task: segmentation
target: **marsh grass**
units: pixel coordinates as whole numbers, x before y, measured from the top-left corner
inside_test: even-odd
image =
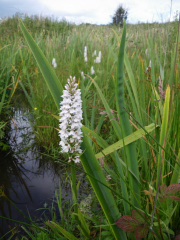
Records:
[[[169,187],[172,177],[177,182],[178,175],[173,174],[179,169],[177,158],[179,151],[179,122],[180,118],[179,111],[180,102],[179,83],[179,55],[175,53],[179,50],[179,39],[177,43],[178,21],[161,24],[156,23],[148,24],[127,25],[125,64],[124,71],[124,88],[126,111],[131,114],[130,118],[133,132],[134,131],[155,122],[157,127],[153,132],[135,143],[140,174],[141,184],[141,190],[147,190],[156,184],[157,168],[161,158],[164,160],[162,179]],[[87,115],[84,124],[95,132],[99,125],[99,135],[110,145],[119,140],[108,117],[100,125],[99,123],[101,117],[100,112],[104,111],[104,106],[98,94],[97,88],[91,81],[87,75],[93,78],[98,86],[107,102],[111,100],[110,107],[117,117],[116,100],[111,98],[115,90],[116,69],[118,57],[118,52],[123,29],[116,26],[72,25],[65,22],[59,23],[55,21],[24,17],[23,21],[50,64],[55,57],[58,66],[54,70],[63,87],[70,75],[75,76],[84,94],[84,111]],[[18,69],[21,69],[19,89],[22,88],[26,94],[34,114],[34,122],[32,123],[38,143],[57,154],[59,139],[57,131],[53,127],[58,128],[58,121],[46,112],[58,115],[58,111],[33,56],[26,43],[19,28],[14,26],[17,20],[17,16],[0,23],[0,30],[4,35],[0,42],[1,60],[0,64],[1,72],[7,64],[8,59],[13,56],[9,74],[15,75]],[[177,229],[179,223],[178,216],[179,206],[174,204],[169,208],[164,204],[160,214],[163,221],[172,229]],[[159,76],[162,83],[162,87],[165,92],[169,83],[170,86],[169,114],[164,117],[165,102],[159,93]],[[146,196],[140,196],[142,208],[151,214],[154,202]],[[119,176],[109,168],[105,167],[114,177],[110,182],[119,192],[118,183]],[[93,51],[102,52],[101,63],[94,63]],[[89,142],[95,152],[101,151],[91,139]],[[126,156],[124,149],[118,151],[119,155],[125,162]],[[116,157],[112,154],[105,161],[109,160],[115,166]],[[87,45],[88,62],[84,62],[84,49]],[[128,172],[123,167],[126,181],[129,185]],[[91,66],[95,67],[95,75],[90,75]],[[166,135],[166,144],[162,142],[162,137]],[[82,70],[86,77],[84,81],[81,76]],[[167,122],[166,126],[162,126],[163,119]],[[58,26],[66,26],[65,27],[58,30]],[[116,202],[120,208],[118,196]],[[6,35],[5,28],[9,28]]]
[[[114,26],[102,26],[88,25],[84,24],[77,26],[67,23],[66,20],[59,22],[55,19],[23,15],[22,18],[27,28],[50,63],[54,57],[57,63],[56,74],[63,86],[69,75],[75,76],[80,82],[80,72],[82,71],[86,74],[90,75],[90,69],[93,65],[95,72],[96,80],[104,95],[107,101],[111,98],[114,87],[116,72],[116,67],[118,48],[118,42],[122,33],[122,28]],[[133,71],[137,87],[138,96],[142,96],[141,100],[144,108],[140,111],[145,111],[148,115],[148,100],[151,93],[151,80],[155,81],[157,86],[160,72],[160,63],[164,71],[164,87],[170,76],[171,59],[173,52],[173,46],[176,37],[175,32],[177,28],[177,21],[172,23],[170,29],[174,34],[168,33],[168,23],[164,24],[157,23],[151,24],[127,25],[126,50]],[[51,128],[39,129],[37,126],[48,126],[57,127],[56,121],[51,119],[50,115],[43,112],[43,110],[50,112],[57,113],[51,96],[43,80],[32,54],[28,49],[19,27],[18,21],[19,13],[12,18],[5,19],[0,25],[0,31],[3,37],[0,41],[1,50],[1,69],[6,66],[12,50],[14,52],[11,65],[11,75],[15,74],[22,63],[20,80],[28,92],[30,91],[30,99],[34,92],[33,103],[34,108],[36,108],[39,115],[36,120],[36,136],[39,143],[45,146],[56,145],[58,141],[58,137],[56,131]],[[93,105],[94,95],[96,88],[92,85],[90,89],[86,93],[87,104],[86,105],[89,123],[90,125],[92,108],[89,104]],[[101,64],[94,63],[95,57],[92,57],[94,50],[102,52]],[[132,106],[127,89],[125,89],[127,98],[127,110],[131,112]],[[88,63],[84,62],[83,53],[84,55],[84,46],[87,46],[88,52]],[[154,63],[154,67],[153,71],[145,71],[149,64],[150,58]],[[142,65],[142,80],[139,79],[139,67],[140,57]],[[100,119],[99,110],[96,111],[94,127],[96,127],[99,117]],[[96,102],[96,107],[103,107],[101,101],[97,97]],[[89,80],[87,76],[84,82],[85,88]],[[115,102],[112,102],[111,108],[115,109]],[[147,93],[142,95],[143,89],[146,89]],[[128,74],[124,73],[126,77],[128,83]],[[144,54],[147,48],[148,54]],[[168,42],[167,42],[167,35],[169,35]],[[147,118],[144,123],[148,123]],[[146,78],[149,78],[148,82]]]

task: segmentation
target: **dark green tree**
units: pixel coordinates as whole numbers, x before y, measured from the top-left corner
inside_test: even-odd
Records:
[[[122,27],[123,23],[123,17],[126,21],[128,14],[128,9],[126,9],[121,5],[120,4],[116,11],[113,17],[112,18],[113,24],[117,24],[116,25],[120,24]]]

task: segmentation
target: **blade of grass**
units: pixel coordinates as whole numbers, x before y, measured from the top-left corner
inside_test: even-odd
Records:
[[[171,178],[171,184],[174,184],[172,183],[177,184],[180,176],[180,165],[176,163],[175,166],[175,170],[174,168],[173,174]],[[180,163],[179,161],[180,157],[180,150],[179,148],[179,152],[177,161]]]
[[[99,153],[95,155],[98,158],[103,156],[104,155],[102,154],[107,155],[113,152],[114,152],[114,151],[124,147],[125,146],[139,139],[147,134],[147,132],[148,132],[149,133],[155,129],[155,124],[153,123],[149,125],[144,127],[146,131],[148,131],[146,132],[142,129],[140,129],[122,139],[115,143],[109,146],[105,149],[102,150],[103,153]]]
[[[108,221],[111,229],[116,240],[117,239],[126,239],[126,236],[124,231],[116,226],[117,225],[111,225],[115,223],[120,216],[120,214],[117,207],[113,197],[110,191],[104,186],[98,182],[94,179],[88,176],[91,184],[97,197],[99,202]],[[102,182],[106,185],[107,185],[106,180],[104,176],[101,168],[94,154],[88,141],[84,134],[83,139],[83,141],[81,145],[81,149],[82,149],[84,153],[80,156],[82,165],[86,172]]]
[[[100,119],[97,127],[96,128],[96,133],[99,134],[101,128],[105,117],[105,113],[104,115],[102,115]],[[112,102],[114,98],[115,94],[114,93],[108,102],[109,107]]]
[[[58,235],[55,236],[60,237],[59,233],[63,234],[67,239],[72,240],[77,240],[79,239],[75,237],[75,236],[64,229],[59,225],[52,221],[48,222],[46,222],[46,225],[54,232],[58,234]]]
[[[82,129],[83,133],[89,138],[91,138],[92,135],[96,140],[96,143],[101,147],[105,149],[106,148],[109,146],[107,142],[94,132],[87,128],[83,126]],[[138,182],[138,180],[135,175],[131,170],[131,169],[128,168],[125,162],[120,159],[121,164],[137,179]],[[114,162],[116,162],[115,155],[113,152],[111,153],[110,154],[110,155],[112,158]],[[104,152],[101,152],[103,157],[104,156],[106,156],[102,153]],[[98,156],[96,155],[95,155],[96,157]]]
[[[92,108],[91,121],[91,130],[95,129],[94,128],[95,112],[95,108]],[[95,106],[96,95],[94,95],[93,107],[94,106]],[[92,141],[90,141],[91,147],[92,145]]]
[[[15,79],[14,86],[12,88],[11,95],[10,93],[8,104],[9,104],[13,96],[18,85],[21,73],[22,68],[22,64],[21,64],[16,74]]]
[[[86,105],[85,93],[84,88],[84,81],[82,77],[81,84],[81,90],[82,102],[83,110],[85,125],[87,127],[89,127],[87,116]]]
[[[120,122],[121,129],[122,129],[123,138],[124,138],[132,133],[131,126],[129,122],[129,118],[127,113],[125,110],[124,88],[123,74],[124,62],[124,51],[125,47],[126,31],[126,24],[124,20],[123,25],[123,32],[119,51],[118,58],[117,72],[116,83],[116,104]],[[140,207],[140,187],[139,182],[136,180],[139,179],[139,169],[138,165],[136,149],[134,141],[128,145],[124,146],[125,154],[126,152],[128,166],[133,172],[136,175],[137,179],[132,176],[133,175],[128,175],[131,186],[137,198],[137,200],[131,192],[131,200],[134,206],[139,207]]]
[[[128,201],[129,198],[128,195],[127,187],[126,187],[124,175],[122,167],[122,165],[118,156],[117,151],[115,151],[116,162],[118,167],[118,171],[121,177],[120,178],[121,186],[122,190],[122,194],[127,201]],[[124,210],[126,215],[131,215],[130,208],[129,204],[125,201],[123,199]]]
[[[165,101],[163,111],[162,123],[161,128],[160,138],[160,142],[159,142],[161,146],[165,147],[165,141],[168,129],[168,123],[169,111],[170,93],[170,86],[168,85],[166,90]],[[163,157],[164,152],[159,146],[159,151],[158,160],[157,165],[158,163],[157,170],[157,176],[156,187],[158,187],[158,180],[160,176],[160,175],[161,163],[162,165],[162,171],[160,184],[162,185],[163,183],[164,170],[164,166]]]
[[[29,95],[24,86],[22,82],[20,81],[19,83],[23,90],[25,95],[27,98],[29,103],[33,109],[35,108],[34,104]]]
[[[19,19],[19,23],[24,36],[36,60],[41,72],[42,72],[44,79],[46,82],[51,93],[55,103],[58,109],[59,109],[59,103],[61,99],[61,95],[63,94],[63,88],[54,71],[50,65],[46,58],[30,34],[25,27],[21,19]]]
[[[89,77],[92,81],[96,88],[103,103],[106,111],[109,115],[109,118],[110,120],[114,118],[114,116],[111,112],[111,110],[105,98],[96,82],[89,76]],[[114,129],[114,131],[119,139],[123,138],[122,137],[120,128],[118,123],[115,119],[111,121],[111,123]]]

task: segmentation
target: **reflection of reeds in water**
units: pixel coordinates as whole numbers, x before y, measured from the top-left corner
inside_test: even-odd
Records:
[[[33,177],[35,176],[40,176],[45,177],[45,173],[49,173],[48,177],[53,182],[58,175],[59,178],[62,185],[62,201],[64,208],[70,207],[68,202],[71,197],[71,190],[69,178],[69,173],[68,168],[64,169],[64,165],[58,163],[54,163],[50,158],[44,156],[40,159],[37,159],[32,162],[32,168],[35,171],[30,171],[23,166],[23,164],[19,163],[19,159],[14,157],[11,152],[1,152],[0,173],[0,186],[4,185],[4,193],[20,210],[22,205],[28,202],[21,202],[22,194],[29,200],[33,203],[33,200],[29,188],[26,183],[26,180],[31,180],[27,175],[27,173],[31,172]],[[10,203],[5,197],[0,197],[0,208],[1,216],[15,220],[13,213],[13,207]],[[2,219],[0,227],[0,235],[3,235],[7,233],[7,227],[11,223],[7,220]],[[80,189],[80,192],[83,192],[86,184],[83,184],[83,189]],[[16,191],[18,186],[21,190],[20,194]],[[18,201],[13,200],[16,198]],[[56,212],[56,209],[52,210]]]
[[[16,198],[20,200],[20,198],[17,193],[15,188],[17,185],[21,187],[22,191],[23,194],[27,194],[30,200],[33,202],[30,192],[22,176],[24,175],[26,178],[26,169],[18,164],[18,160],[12,156],[13,155],[9,152],[1,152],[0,173],[0,186],[4,185],[4,192],[5,194],[13,203],[18,204],[24,204],[19,202],[15,202],[11,197],[12,193],[14,194]],[[5,197],[1,197],[0,200],[0,211],[2,215],[2,216],[12,218],[11,206],[9,202]],[[3,228],[4,224],[2,220],[2,226],[0,226],[0,231],[3,235]],[[4,211],[5,207],[5,205],[7,205],[8,211],[8,213]],[[23,188],[24,189],[26,190],[24,192]],[[6,219],[7,223],[9,222]]]
[[[71,198],[71,190],[69,176],[70,174],[68,169],[63,165],[59,163],[55,163],[55,160],[52,155],[52,158],[45,154],[39,154],[45,150],[37,145],[34,139],[31,126],[28,120],[33,115],[28,115],[28,112],[23,110],[21,107],[17,109],[13,109],[13,114],[12,116],[17,126],[17,131],[14,127],[14,125],[11,121],[9,124],[9,128],[6,132],[6,140],[10,146],[11,152],[1,152],[0,171],[0,186],[4,185],[4,193],[18,208],[23,209],[23,205],[27,204],[27,208],[32,207],[36,208],[35,198],[33,203],[33,199],[34,195],[28,183],[34,178],[38,181],[43,178],[52,183],[51,187],[46,189],[47,193],[50,189],[52,190],[53,183],[56,179],[60,179],[61,184],[62,188],[61,195],[62,193],[62,201],[64,209],[67,208],[67,203]],[[14,208],[10,203],[5,197],[0,197],[0,208],[1,216],[15,220],[22,220],[16,217],[16,213],[14,212]],[[6,234],[8,230],[8,226],[11,222],[2,218],[0,228],[0,235]],[[54,201],[53,194],[47,199],[44,201]],[[85,186],[83,186],[83,191],[85,190]],[[36,181],[32,183],[36,185]],[[52,211],[56,212],[56,208]],[[81,189],[78,191],[82,192]],[[68,203],[68,208],[70,207]],[[39,214],[38,212],[36,218]],[[14,223],[11,225],[14,226]]]
[[[0,171],[0,186],[4,186],[4,192],[7,197],[16,205],[20,208],[24,204],[30,201],[33,203],[33,201],[29,187],[25,182],[31,181],[28,174],[32,174],[32,177],[37,176],[42,176],[42,178],[46,177],[45,175],[48,171],[48,178],[54,183],[55,177],[59,176],[59,169],[63,167],[59,164],[47,159],[43,155],[43,158],[39,159],[41,157],[37,153],[37,149],[34,145],[31,152],[31,159],[29,156],[29,161],[31,161],[31,170],[26,169],[20,161],[24,162],[21,152],[17,153],[13,156],[11,152],[1,152]],[[7,218],[14,219],[13,210],[14,210],[9,201],[4,197],[0,197],[0,215]],[[7,220],[2,219],[0,227],[0,235],[2,236],[7,233],[7,227],[11,223]],[[21,202],[22,196],[27,198],[27,202]],[[17,189],[21,189],[21,192],[17,191]],[[17,199],[18,201],[13,200]]]
[[[23,204],[26,204],[26,202],[21,202],[22,193],[27,199],[27,195],[29,200],[33,202],[32,196],[26,183],[26,180],[30,180],[27,175],[27,173],[31,172],[33,176],[38,175],[36,176],[42,175],[40,176],[44,176],[47,171],[50,170],[50,178],[51,178],[53,182],[55,178],[58,174],[60,165],[57,162],[56,164],[51,161],[47,161],[43,156],[43,159],[33,161],[32,164],[32,170],[34,167],[35,171],[31,171],[26,169],[23,165],[19,163],[19,159],[23,160],[18,154],[18,159],[14,157],[13,156],[11,152],[1,152],[0,171],[0,186],[4,186],[4,192],[7,197],[15,204],[19,206]],[[1,197],[0,200],[0,211],[2,216],[8,218],[12,219],[13,218],[12,213],[12,207],[10,203],[5,197]],[[2,225],[0,225],[0,232],[2,236],[3,235],[7,232],[4,232],[5,226],[9,225],[11,223],[7,220],[2,220]],[[20,194],[18,194],[17,190],[16,192],[17,187],[22,189]],[[15,198],[19,200],[18,202],[14,200]],[[37,154],[34,153],[34,158]],[[33,151],[32,153],[32,158],[33,156]]]

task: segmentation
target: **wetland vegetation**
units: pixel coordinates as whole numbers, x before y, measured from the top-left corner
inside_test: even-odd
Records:
[[[3,239],[100,239],[104,240],[117,239],[179,239],[180,233],[179,203],[180,197],[180,186],[179,182],[180,168],[180,71],[180,43],[179,22],[176,18],[173,22],[164,23],[140,24],[133,25],[129,24],[120,27],[112,25],[100,26],[85,24],[77,26],[64,20],[59,23],[56,19],[22,15],[16,15],[12,18],[3,19],[0,25],[0,92],[0,151],[1,155],[0,166],[0,200],[1,206],[0,218],[15,220],[18,226],[13,223],[13,227]],[[78,87],[81,91],[83,119],[80,163],[68,162],[68,154],[61,152],[59,133],[59,120],[60,104],[64,88],[70,76],[75,77]],[[27,175],[29,159],[40,159],[35,162],[35,169],[46,175],[50,165],[56,180],[56,188],[50,184],[47,190],[53,188],[52,196],[46,195],[52,201],[47,203],[52,207],[47,208],[46,202],[36,208],[49,209],[49,213],[38,214],[38,222],[28,214],[26,221],[16,219],[4,206],[16,208],[17,212],[24,214],[26,210],[20,211],[22,206],[15,203],[7,191],[12,191],[23,202],[24,198],[19,194],[19,190],[12,186],[21,182],[28,197],[32,198],[27,183],[22,176],[26,174],[31,181],[32,175]],[[16,115],[21,118],[26,117],[22,121],[26,122],[21,133],[25,138],[18,136],[19,124]],[[24,160],[29,157],[25,165],[20,166],[17,159],[10,154],[16,155],[19,150],[18,159]],[[42,179],[38,178],[35,182],[40,188]],[[7,226],[0,232],[2,236],[7,233]],[[16,148],[12,143],[18,139],[23,145],[16,142]],[[52,176],[47,182],[54,181]],[[19,229],[24,229],[23,236]],[[71,196],[66,199],[66,193]],[[41,190],[46,192],[43,185]],[[4,154],[10,156],[5,158]],[[68,190],[64,188],[65,184]]]

